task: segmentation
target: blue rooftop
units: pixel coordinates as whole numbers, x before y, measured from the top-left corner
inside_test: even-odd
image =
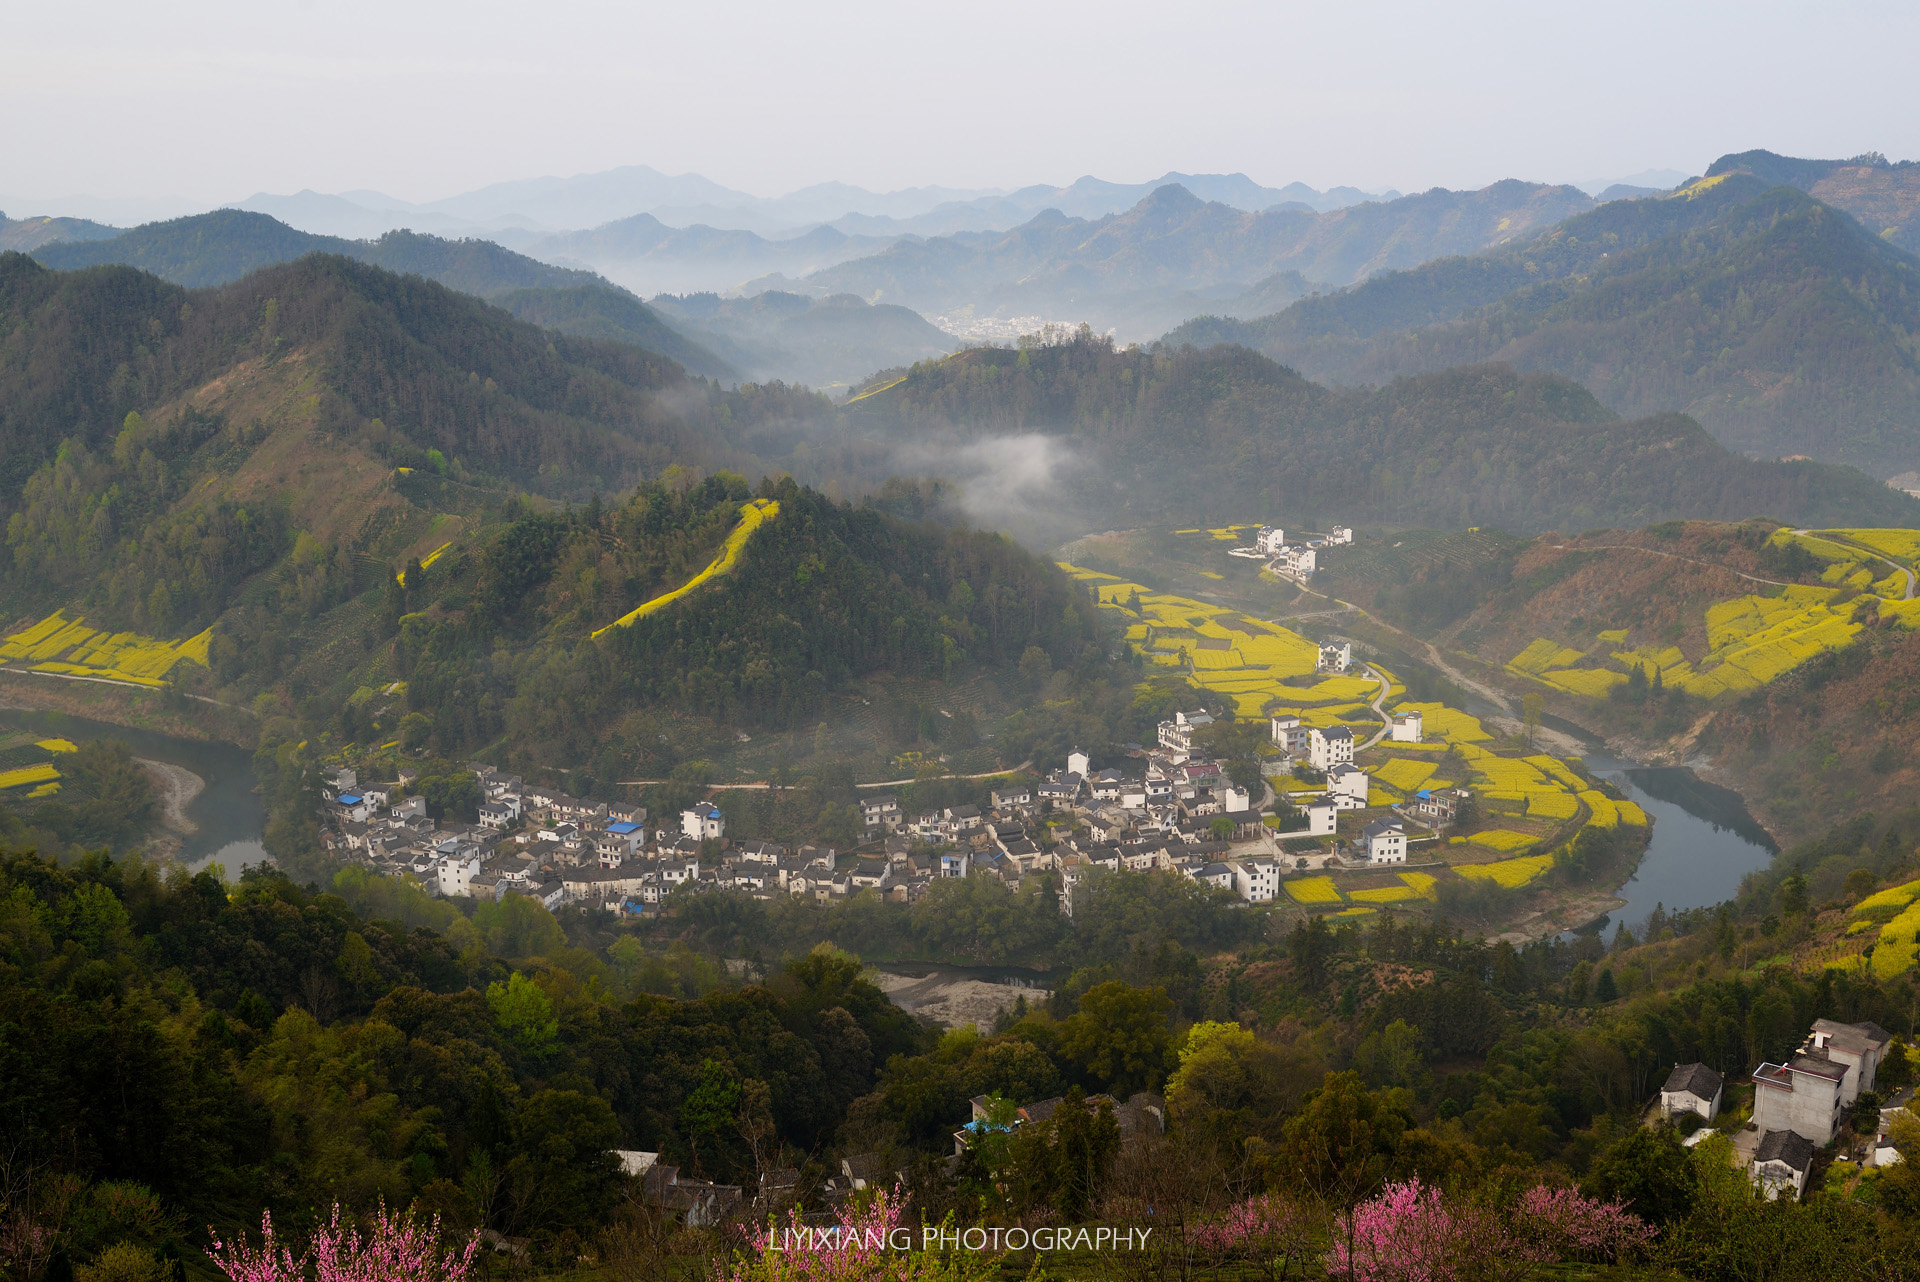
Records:
[[[640,825],[624,821],[608,825],[607,832],[618,835],[626,835],[638,830]]]
[[[363,800],[360,796],[351,794],[342,794],[337,799],[340,804],[347,805],[354,805],[358,804]]]

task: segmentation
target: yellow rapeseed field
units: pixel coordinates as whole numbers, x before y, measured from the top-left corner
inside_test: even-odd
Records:
[[[1303,905],[1319,905],[1341,903],[1342,897],[1331,878],[1326,876],[1317,876],[1295,880],[1284,881],[1283,885],[1290,898]]]
[[[713,578],[728,572],[737,564],[741,552],[752,535],[764,522],[778,516],[779,506],[778,500],[759,499],[743,504],[739,521],[728,535],[718,556],[703,570],[683,586],[644,603],[620,618],[593,633],[596,638],[615,627],[624,627],[686,596]]]
[[[42,763],[0,772],[0,790],[4,790],[29,785],[44,783],[59,779],[59,771],[53,765]]]
[[[1455,871],[1463,877],[1490,880],[1505,888],[1511,889],[1524,885],[1544,873],[1554,863],[1551,854],[1516,858],[1487,864],[1458,866]]]
[[[165,678],[182,660],[207,665],[211,628],[182,642],[167,643],[130,632],[111,634],[86,627],[81,619],[68,620],[60,610],[35,625],[0,640],[0,663],[25,662],[30,670],[111,680],[156,688],[165,685]]]

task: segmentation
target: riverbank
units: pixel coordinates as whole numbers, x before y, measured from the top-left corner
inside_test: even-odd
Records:
[[[193,701],[184,707],[169,707],[159,693],[122,686],[52,679],[39,674],[0,668],[0,709],[61,713],[176,738],[223,743],[251,751],[258,739],[258,722],[242,711]]]
[[[1011,1009],[1023,996],[1030,1005],[1047,1000],[1051,990],[1020,984],[991,982],[960,973],[936,971],[922,977],[883,971],[869,972],[873,981],[900,1009],[951,1030],[973,1025],[983,1032],[991,1031],[1001,1011]]]
[[[121,711],[121,719],[79,714],[66,707],[34,706],[19,698],[5,698],[18,683],[0,683],[0,725],[31,732],[36,736],[74,740],[113,739],[126,743],[152,783],[161,818],[142,847],[150,857],[175,861],[196,872],[216,861],[235,876],[243,866],[268,861],[263,842],[265,811],[252,765],[252,754],[246,747],[207,734],[174,734],[163,725],[140,724],[139,708],[100,709],[89,707],[87,712]]]

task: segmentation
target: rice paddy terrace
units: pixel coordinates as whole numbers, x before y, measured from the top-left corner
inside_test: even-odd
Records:
[[[1445,704],[1409,700],[1403,683],[1380,664],[1368,664],[1363,675],[1317,673],[1318,645],[1292,630],[1236,610],[1169,593],[1064,561],[1063,571],[1095,589],[1101,607],[1123,616],[1126,641],[1151,666],[1180,673],[1192,684],[1230,702],[1239,720],[1292,714],[1311,727],[1351,726],[1363,744],[1381,725],[1376,705],[1390,712],[1420,711],[1426,740],[1417,744],[1382,741],[1361,751],[1357,762],[1370,773],[1370,809],[1345,814],[1341,833],[1372,820],[1372,809],[1393,806],[1423,788],[1465,786],[1475,791],[1483,820],[1444,841],[1415,835],[1408,858],[1417,868],[1399,873],[1363,872],[1289,878],[1282,886],[1301,907],[1358,916],[1390,903],[1434,898],[1442,878],[1484,879],[1510,889],[1529,885],[1554,866],[1557,856],[1585,828],[1648,827],[1645,812],[1568,761],[1500,740],[1474,716]],[[1283,775],[1273,783],[1284,792],[1318,792],[1319,786]]]

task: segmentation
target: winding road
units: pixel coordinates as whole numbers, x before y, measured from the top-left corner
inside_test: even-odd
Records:
[[[1379,691],[1370,704],[1371,708],[1381,719],[1381,728],[1367,741],[1356,748],[1356,752],[1371,748],[1388,735],[1391,729],[1391,718],[1383,706],[1391,690],[1391,684],[1388,678],[1371,664],[1366,664],[1366,670],[1379,684]]]
[[[1798,535],[1807,535],[1850,548],[1889,565],[1904,576],[1906,584],[1903,600],[1915,599],[1916,589],[1916,576],[1914,571],[1906,565],[1878,551],[1865,546],[1849,538],[1830,532],[1815,533],[1805,529],[1794,529],[1789,532]]]

